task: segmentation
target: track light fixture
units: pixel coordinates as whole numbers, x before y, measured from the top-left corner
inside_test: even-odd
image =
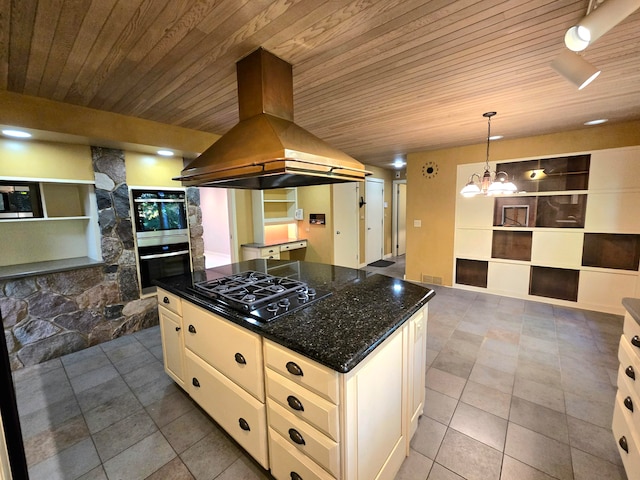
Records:
[[[575,52],[582,51],[640,7],[640,0],[606,0],[590,13],[583,18],[578,24],[570,28],[565,35],[565,44],[568,49]]]
[[[601,72],[595,67],[578,54],[568,50],[564,50],[551,64],[552,68],[566,79],[578,87],[578,90],[581,90],[594,80]]]
[[[472,197],[478,195],[496,195],[516,193],[517,187],[510,181],[507,173],[502,171],[498,172],[494,171],[492,172],[489,165],[489,151],[491,135],[491,118],[496,115],[496,112],[487,112],[482,115],[488,119],[487,147],[486,152],[486,158],[483,176],[475,173],[471,175],[467,184],[463,188],[460,193],[465,197]]]

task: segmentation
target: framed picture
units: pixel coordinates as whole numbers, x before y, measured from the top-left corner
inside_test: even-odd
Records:
[[[524,227],[528,226],[529,205],[512,205],[510,206],[502,206],[502,226],[519,227]]]

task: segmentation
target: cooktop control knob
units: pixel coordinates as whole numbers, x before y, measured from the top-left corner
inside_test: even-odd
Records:
[[[313,288],[308,288],[307,291],[307,295],[312,298],[315,297],[316,293],[315,289]]]
[[[269,303],[267,306],[267,311],[272,312],[277,312],[279,307],[278,306],[276,303]]]
[[[287,298],[283,298],[285,299],[281,299],[278,303],[278,306],[282,308],[288,309],[290,305],[290,300]]]

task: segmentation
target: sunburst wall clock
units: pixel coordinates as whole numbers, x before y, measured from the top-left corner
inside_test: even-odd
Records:
[[[425,178],[430,179],[434,178],[438,173],[438,166],[435,162],[429,161],[423,165],[422,170],[422,174]]]

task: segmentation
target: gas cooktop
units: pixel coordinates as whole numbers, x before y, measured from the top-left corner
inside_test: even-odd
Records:
[[[192,290],[201,295],[213,300],[215,304],[221,304],[241,312],[246,313],[265,323],[305,307],[312,303],[331,294],[328,292],[322,292],[310,287],[306,283],[287,277],[277,277],[266,273],[253,271],[247,271],[216,279],[195,283]]]

